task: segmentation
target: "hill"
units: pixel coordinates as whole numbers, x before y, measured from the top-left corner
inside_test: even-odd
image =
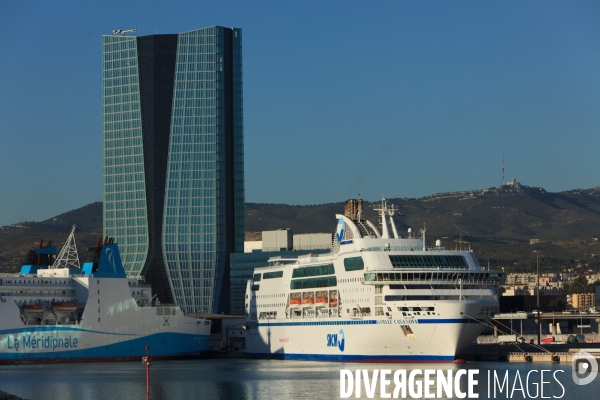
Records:
[[[442,239],[447,247],[470,247],[476,252],[481,264],[509,270],[532,270],[536,261],[534,250],[541,250],[543,267],[547,270],[562,270],[566,268],[599,270],[600,238],[600,187],[552,193],[538,187],[528,187],[514,181],[501,187],[473,191],[442,193],[418,199],[400,198],[387,200],[396,205],[406,216],[396,218],[398,230],[402,234],[411,226],[415,233],[425,226],[428,240]],[[26,222],[0,228],[0,270],[13,270],[20,265],[21,255],[44,236],[56,240],[65,240],[73,224],[77,225],[77,239],[81,251],[92,245],[102,233],[102,204],[97,202],[41,222]],[[246,228],[248,232],[290,228],[296,233],[333,232],[336,226],[335,214],[343,212],[344,202],[301,206],[294,205],[246,203]],[[372,206],[378,202],[365,202],[365,216],[374,221],[378,220]]]
[[[40,222],[26,222],[0,227],[0,272],[11,272],[18,271],[25,255],[28,250],[35,248],[42,238],[46,244],[50,239],[59,250],[71,231],[72,225],[76,223],[76,240],[80,260],[82,260],[87,248],[93,246],[102,234],[102,202],[95,202],[75,210],[70,211]]]

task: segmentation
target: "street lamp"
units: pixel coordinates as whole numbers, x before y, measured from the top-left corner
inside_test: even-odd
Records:
[[[537,325],[538,341],[538,345],[542,344],[541,343],[541,333],[540,318],[539,285],[539,255],[540,251],[535,250],[534,253],[536,253],[536,265],[537,285],[536,289],[537,297]]]

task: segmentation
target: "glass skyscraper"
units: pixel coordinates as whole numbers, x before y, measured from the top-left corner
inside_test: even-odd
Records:
[[[114,237],[120,248],[122,259],[128,274],[144,276],[162,303],[178,303],[186,311],[229,312],[229,262],[231,253],[242,252],[245,233],[244,198],[241,29],[215,26],[178,34],[156,35],[139,37],[119,36],[103,36],[103,149],[104,235]]]

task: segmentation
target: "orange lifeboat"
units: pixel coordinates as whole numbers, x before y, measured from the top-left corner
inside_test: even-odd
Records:
[[[290,298],[290,304],[300,304],[300,299],[296,298],[292,298],[291,300]]]
[[[334,299],[331,299],[330,304],[331,307],[337,307],[338,303],[336,298],[332,298]]]
[[[24,314],[29,315],[37,315],[41,313],[43,311],[44,307],[40,304],[26,304],[22,306],[22,310]]]
[[[67,311],[71,312],[76,310],[77,308],[77,303],[73,301],[66,302],[56,301],[52,303],[52,307],[53,307],[55,311]]]
[[[314,303],[314,299],[312,298],[305,298],[304,300],[303,298],[303,303],[306,304],[312,304]]]
[[[318,297],[317,299],[317,303],[327,303],[327,298],[323,297]]]

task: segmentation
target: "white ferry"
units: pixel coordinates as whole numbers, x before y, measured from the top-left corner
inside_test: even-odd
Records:
[[[292,259],[271,259],[268,267],[256,268],[252,279],[247,285],[245,306],[247,335],[246,353],[261,358],[367,362],[450,362],[476,338],[494,313],[498,311],[498,288],[504,277],[502,272],[481,269],[472,250],[446,250],[438,239],[433,247],[427,247],[424,228],[418,236],[399,237],[394,220],[397,210],[383,199],[379,209],[380,229],[364,218],[362,200],[350,200],[346,202],[344,215],[336,215],[338,223],[331,254],[316,256],[308,255]]]
[[[111,239],[99,240],[97,246],[88,251],[88,261],[80,269],[74,239],[73,230],[60,254],[56,258],[56,247],[40,243],[37,250],[31,250],[19,274],[1,274],[0,282],[0,364],[25,363],[118,361],[129,360],[138,360],[148,352],[152,359],[186,358],[196,356],[208,348],[211,324],[209,320],[185,316],[179,306],[161,305],[153,298],[151,288],[139,277],[126,277],[117,246]]]

